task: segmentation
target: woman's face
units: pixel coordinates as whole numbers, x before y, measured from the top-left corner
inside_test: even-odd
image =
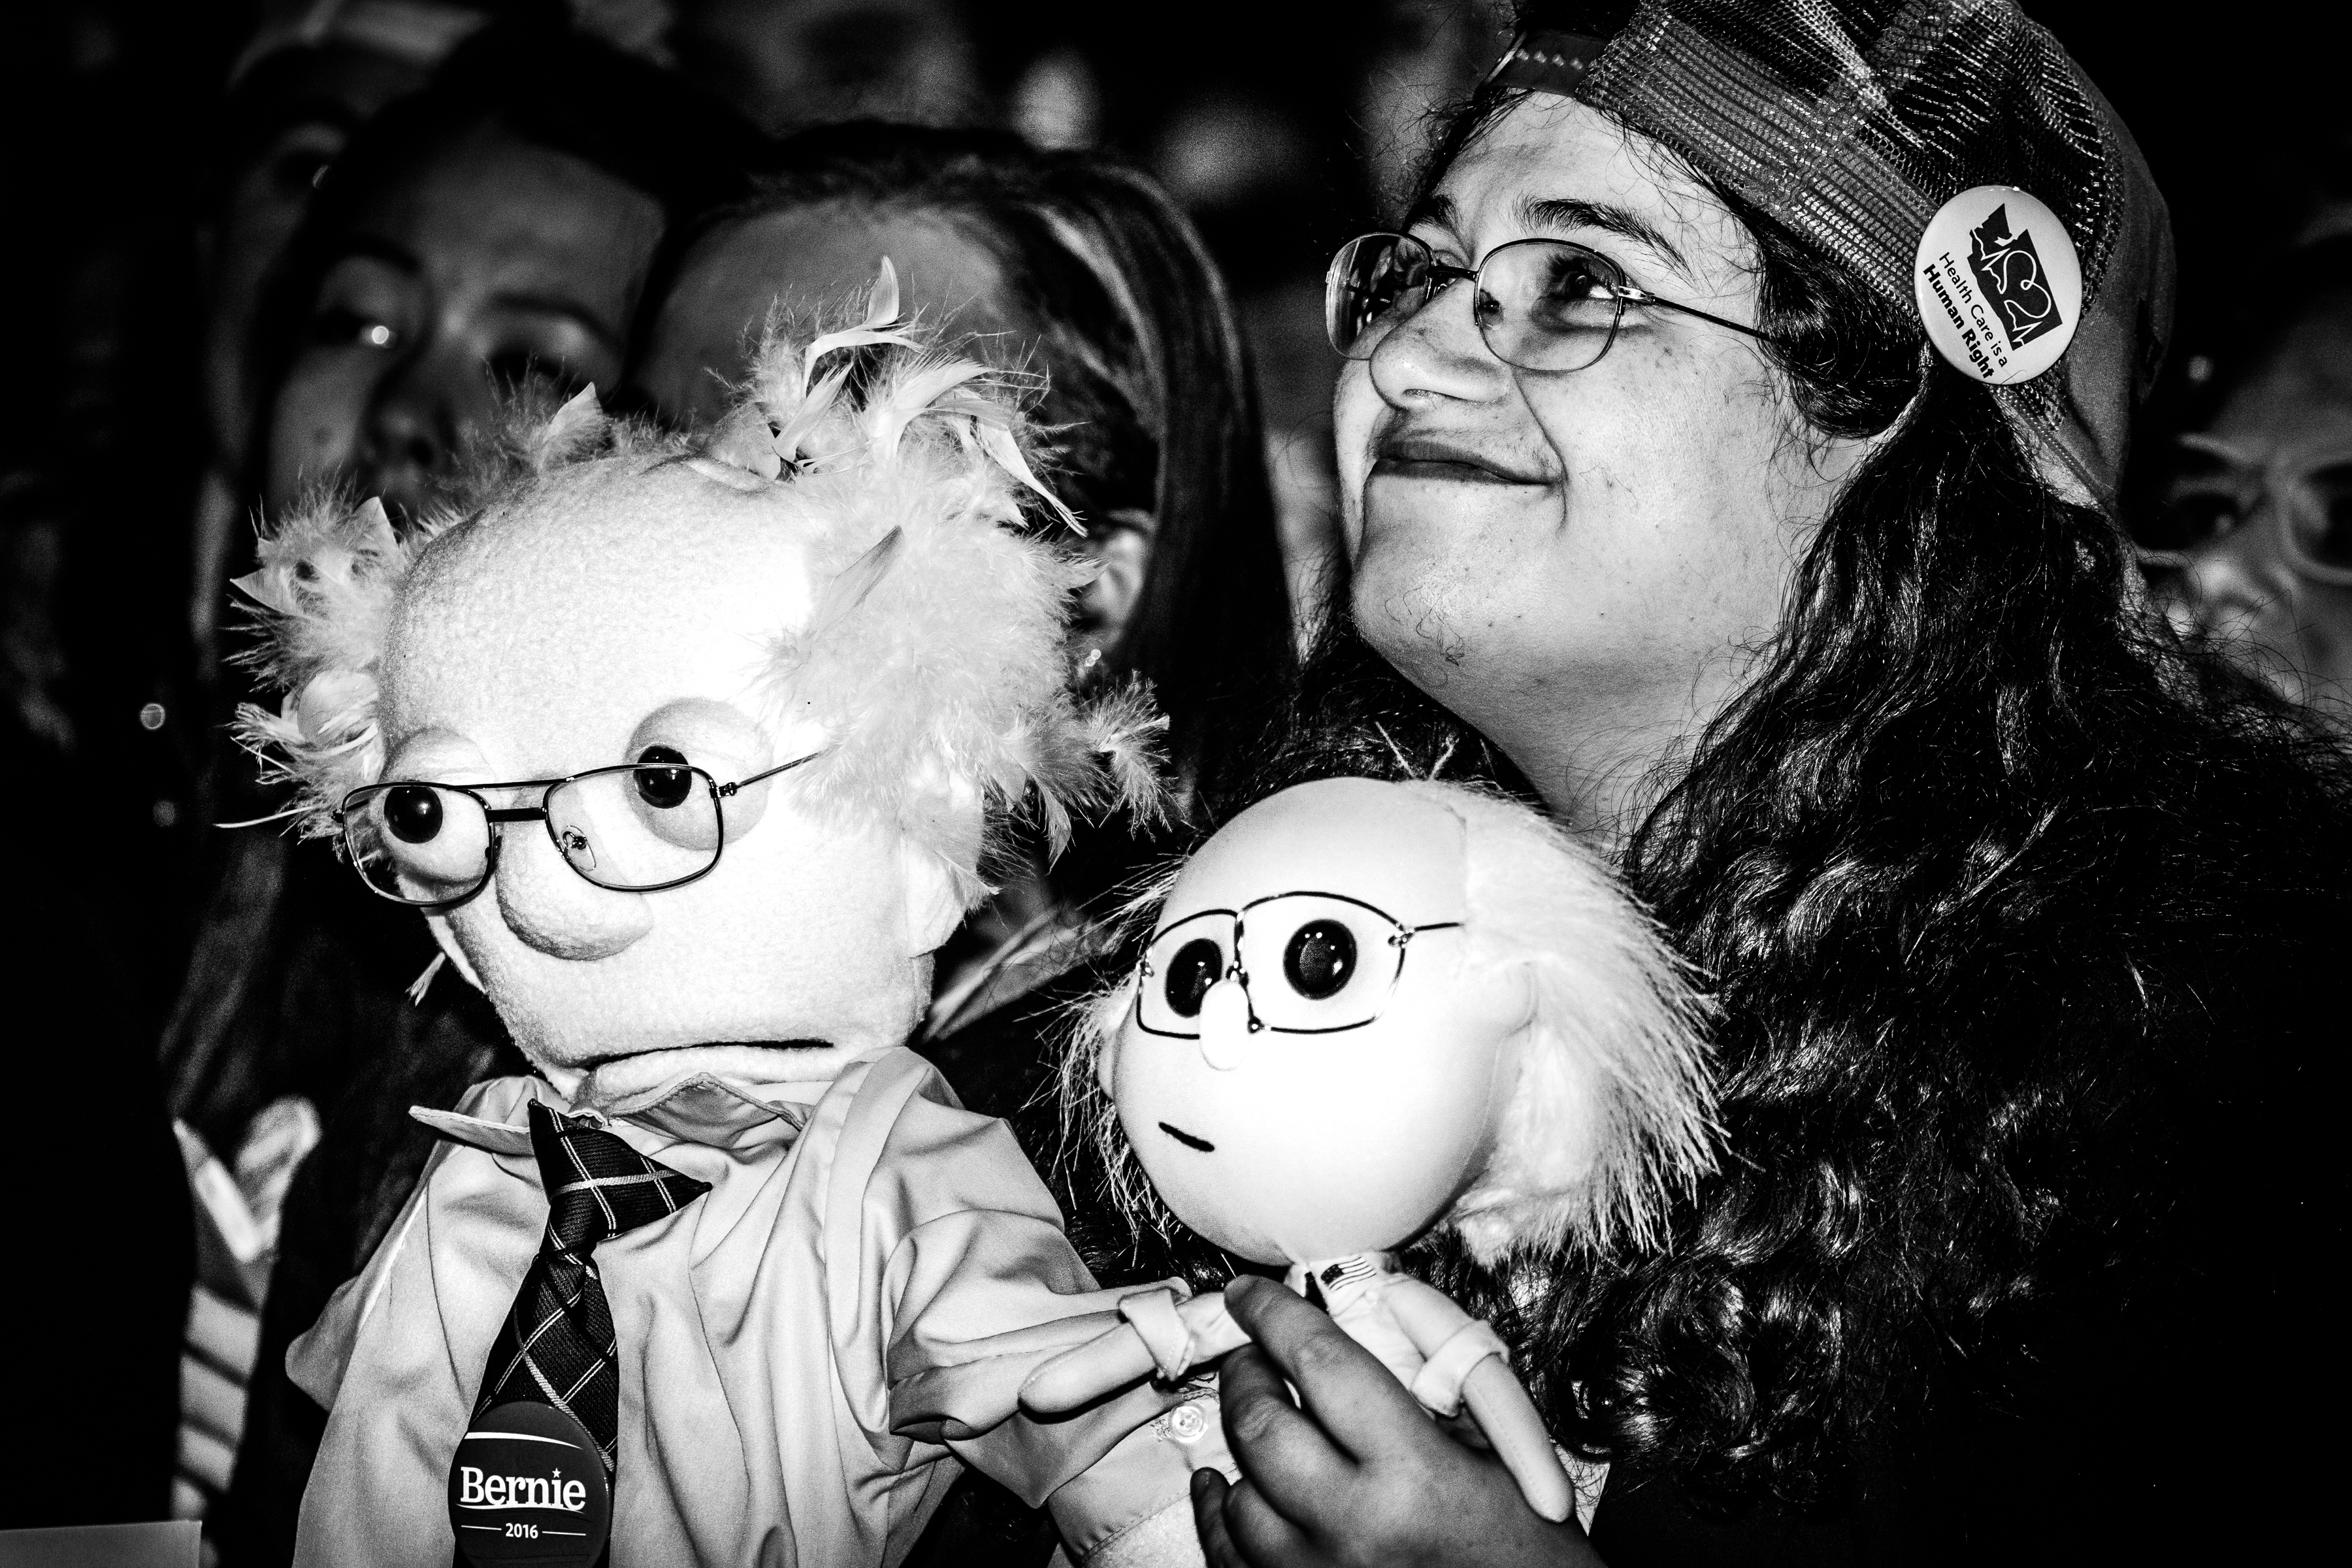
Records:
[[[2157,595],[2177,625],[2211,636],[2288,699],[2345,714],[2352,711],[2352,297],[2334,295],[2300,318],[2279,349],[2227,397],[2208,431],[2183,437],[2173,482],[2148,542],[2162,549],[2148,561]]]
[[[318,179],[341,152],[355,129],[393,99],[421,85],[424,72],[414,65],[342,43],[289,53],[272,67],[269,96],[254,112],[265,128],[226,172],[220,198],[205,230],[208,294],[205,349],[205,391],[216,456],[234,466],[246,453],[256,413],[246,380],[254,318],[269,272],[290,242],[309,208]]]
[[[1680,313],[1627,308],[1613,344],[1595,365],[1569,374],[1515,371],[1486,349],[1473,317],[1473,288],[1455,283],[1392,330],[1368,361],[1346,365],[1337,396],[1338,452],[1355,615],[1369,640],[1416,683],[1500,744],[1559,811],[1604,826],[1622,804],[1612,797],[1729,697],[1750,650],[1772,637],[1802,542],[1864,447],[1808,438],[1757,342]],[[1574,240],[1616,260],[1634,286],[1743,324],[1758,320],[1758,262],[1750,238],[1717,199],[1654,147],[1573,100],[1536,94],[1514,108],[1455,163],[1410,227],[1446,264],[1473,268],[1497,246],[1534,236]]]
[[[460,136],[365,204],[333,251],[312,303],[306,333],[272,406],[267,479],[268,500],[281,507],[320,480],[346,478],[398,510],[415,510],[447,476],[463,433],[492,420],[501,393],[535,375],[566,387],[618,381],[627,318],[663,225],[656,200],[584,163],[483,125]]]
[[[827,203],[767,214],[722,226],[700,240],[684,261],[649,330],[633,380],[667,420],[688,425],[708,423],[729,405],[728,385],[746,374],[761,328],[772,309],[806,311],[864,297],[886,256],[894,265],[904,307],[960,333],[997,334],[1011,331],[1003,272],[990,252],[947,219],[927,213],[878,210],[862,204]]]

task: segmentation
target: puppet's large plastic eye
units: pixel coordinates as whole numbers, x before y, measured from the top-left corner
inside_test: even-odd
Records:
[[[382,810],[386,826],[395,837],[409,845],[430,843],[441,831],[445,816],[437,790],[424,785],[401,785],[389,790],[384,796]]]
[[[693,794],[694,780],[683,753],[665,745],[647,746],[638,758],[632,777],[636,793],[644,804],[667,811],[683,805]]]
[[[1293,990],[1311,1000],[1326,1000],[1344,989],[1357,970],[1358,951],[1355,937],[1346,925],[1335,920],[1316,920],[1302,925],[1288,941],[1283,954],[1283,974]]]
[[[1207,991],[1223,977],[1223,952],[1216,942],[1203,938],[1186,942],[1168,963],[1163,990],[1171,1010],[1181,1018],[1197,1017]]]

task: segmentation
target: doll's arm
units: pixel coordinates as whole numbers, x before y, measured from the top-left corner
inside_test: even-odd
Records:
[[[1056,1415],[1076,1409],[1157,1373],[1163,1381],[1174,1383],[1193,1368],[1244,1343],[1247,1337],[1225,1310],[1222,1291],[1181,1300],[1171,1289],[1161,1288],[1126,1296],[1118,1305],[1123,1323],[1040,1366],[1023,1384],[1019,1396],[1024,1408],[1035,1415]]]
[[[1574,1493],[1534,1405],[1508,1366],[1507,1348],[1486,1322],[1473,1319],[1444,1293],[1419,1280],[1401,1276],[1388,1285],[1382,1301],[1425,1361],[1411,1389],[1424,1406],[1442,1415],[1454,1415],[1465,1404],[1486,1439],[1512,1473],[1531,1510],[1554,1523],[1570,1518],[1574,1503]]]

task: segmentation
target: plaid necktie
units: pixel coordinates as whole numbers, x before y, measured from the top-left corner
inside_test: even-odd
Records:
[[[606,1476],[614,1472],[618,1416],[617,1344],[608,1306],[591,1255],[602,1241],[673,1214],[709,1190],[708,1185],[647,1159],[589,1119],[566,1117],[534,1100],[529,1107],[533,1146],[551,1207],[546,1234],[492,1348],[475,1416],[510,1400],[551,1405],[573,1415],[600,1446]]]

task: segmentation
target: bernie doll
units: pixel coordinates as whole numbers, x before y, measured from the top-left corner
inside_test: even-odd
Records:
[[[1073,1555],[1106,1563],[1198,1555],[1181,1496],[1202,1444],[1167,1436],[1176,1392],[1144,1387],[1066,1421],[1022,1414],[1016,1390],[1040,1361],[1119,1321],[1064,1237],[1059,1212],[1002,1123],[968,1113],[906,1041],[925,1007],[931,954],[981,895],[993,834],[1024,800],[1057,842],[1076,810],[1154,807],[1153,720],[1138,694],[1085,708],[1069,696],[1063,627],[1086,570],[1024,524],[1024,505],[1058,512],[1028,466],[1016,389],[899,319],[887,264],[863,322],[801,342],[772,336],[731,416],[707,440],[667,437],[604,416],[591,391],[509,437],[451,516],[396,531],[379,504],[314,506],[274,531],[245,590],[259,606],[282,708],[247,711],[244,735],[294,785],[302,831],[333,839],[374,892],[420,911],[457,974],[485,991],[535,1073],[478,1085],[455,1112],[415,1111],[443,1140],[384,1244],[289,1355],[289,1372],[331,1414],[299,1519],[302,1563],[566,1563],[885,1565],[906,1555],[962,1463],[1051,1508]]]
[[[1140,1224],[1180,1223],[1241,1259],[1286,1267],[1286,1279],[1381,1360],[1434,1416],[1466,1416],[1511,1470],[1531,1509],[1557,1521],[1594,1485],[1572,1487],[1497,1335],[1433,1288],[1399,1271],[1394,1253],[1439,1227],[1454,1229],[1482,1263],[1517,1250],[1642,1245],[1673,1190],[1708,1165],[1710,1090],[1696,1028],[1700,1007],[1658,932],[1591,855],[1527,807],[1458,785],[1347,778],[1297,785],[1251,806],[1208,840],[1167,886],[1139,967],[1087,1009],[1066,1074],[1070,1101],[1103,1144],[1116,1194]],[[1119,1303],[1124,1322],[1033,1373],[1021,1399],[1039,1413],[1070,1411],[1157,1376],[1170,1383],[1244,1341],[1218,1292],[1192,1298],[1181,1284],[1134,1292]]]

